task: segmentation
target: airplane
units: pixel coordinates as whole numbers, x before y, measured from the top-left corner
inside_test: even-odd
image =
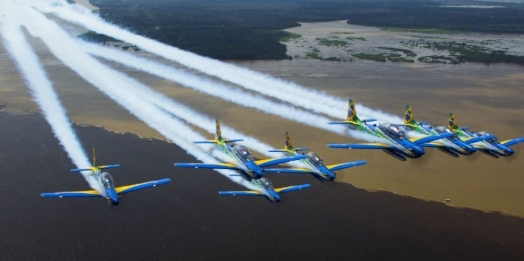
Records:
[[[274,188],[271,182],[266,178],[263,177],[259,179],[251,179],[249,182],[261,190],[237,191],[219,191],[219,195],[240,196],[262,196],[271,203],[280,202],[281,198],[280,194],[286,193],[294,191],[301,190],[312,186],[309,184],[304,184],[284,187],[278,188]],[[230,175],[231,176],[242,176],[237,174]]]
[[[402,161],[406,161],[406,158],[418,158],[425,154],[425,150],[420,146],[426,143],[452,136],[452,133],[444,133],[436,135],[422,137],[418,137],[407,139],[404,132],[397,125],[388,123],[382,123],[377,126],[376,124],[368,124],[368,122],[378,121],[375,119],[366,119],[362,120],[357,117],[353,99],[349,99],[347,116],[345,121],[330,122],[329,124],[346,124],[350,129],[359,131],[379,138],[385,141],[382,143],[370,143],[348,144],[328,144],[329,147],[334,148],[357,149],[380,149],[397,159]]]
[[[429,123],[423,122],[419,122],[415,121],[411,106],[406,104],[406,109],[404,123],[402,126],[406,127],[413,131],[426,136],[437,135],[444,133],[452,133],[453,136],[428,143],[422,144],[421,147],[430,147],[437,148],[441,151],[449,155],[457,158],[461,155],[470,155],[477,151],[471,144],[479,141],[485,139],[490,138],[486,136],[481,137],[477,137],[465,139],[464,141],[459,138],[457,134],[452,132],[452,130],[445,126],[430,127]]]
[[[96,190],[74,191],[42,193],[40,197],[49,198],[78,197],[103,197],[107,199],[111,206],[118,205],[119,201],[120,195],[131,192],[167,183],[171,181],[169,178],[158,180],[118,187],[115,188],[112,176],[106,172],[102,172],[102,170],[120,167],[120,165],[118,164],[99,166],[96,165],[95,149],[93,149],[93,164],[90,168],[82,169],[72,169],[71,172],[82,172],[86,171],[91,172],[98,182],[99,186],[103,189],[102,193]]]
[[[307,157],[304,155],[300,155],[275,159],[254,160],[253,157],[248,148],[242,145],[234,144],[234,142],[242,141],[242,139],[237,139],[227,140],[221,137],[220,121],[216,120],[216,134],[214,140],[200,141],[195,141],[196,144],[207,143],[216,144],[220,150],[230,156],[235,162],[227,162],[214,164],[200,163],[174,163],[176,167],[191,168],[224,169],[237,170],[243,177],[249,181],[253,179],[259,179],[263,176],[264,172],[263,168],[265,167],[302,159]]]
[[[495,135],[485,132],[481,131],[475,132],[466,132],[467,127],[459,127],[456,122],[455,116],[453,113],[449,113],[448,128],[458,135],[461,139],[476,138],[481,138],[482,140],[472,145],[478,150],[492,157],[497,159],[501,156],[506,157],[513,155],[515,151],[509,147],[523,142],[524,142],[524,137],[509,140],[499,141]]]
[[[305,153],[307,158],[300,160],[306,166],[303,168],[292,168],[270,169],[263,170],[268,173],[279,173],[302,174],[310,174],[314,177],[321,182],[334,180],[336,178],[336,174],[334,171],[353,167],[366,164],[367,162],[362,160],[360,161],[350,162],[339,164],[330,165],[326,166],[323,161],[317,153],[311,152]],[[286,130],[286,136],[285,145],[284,149],[278,150],[270,150],[270,152],[282,152],[289,156],[293,156],[300,155],[301,152],[309,150],[308,148],[295,148],[292,146],[290,134]]]

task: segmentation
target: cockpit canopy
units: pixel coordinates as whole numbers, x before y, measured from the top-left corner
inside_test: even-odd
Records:
[[[271,190],[275,189],[274,188],[272,184],[269,180],[265,178],[261,178],[260,180],[260,184],[265,188]]]
[[[103,184],[106,189],[115,187],[114,186],[114,182],[111,175],[109,173],[105,172],[104,171],[101,175],[101,180]]]
[[[323,159],[317,154],[313,152],[310,152],[306,154],[307,158],[315,164],[315,165],[320,166],[324,165]]]
[[[393,124],[386,123],[382,123],[381,125],[380,123],[380,128],[385,132],[389,134],[398,139],[403,139],[405,138],[405,134],[397,125]]]
[[[236,145],[238,146],[235,146],[235,151],[238,156],[245,161],[249,161],[254,159],[253,158],[248,148],[244,146],[240,145]]]
[[[452,132],[451,129],[450,129],[446,126],[438,126],[434,128],[436,132],[440,134],[449,133],[453,133],[453,138],[457,138],[458,137],[456,133]]]

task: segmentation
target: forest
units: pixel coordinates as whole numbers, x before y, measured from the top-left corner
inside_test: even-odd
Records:
[[[218,59],[248,60],[269,59],[290,59],[286,54],[286,47],[278,41],[291,35],[281,30],[298,25],[298,22],[311,22],[345,20],[352,24],[387,27],[417,28],[475,32],[506,33],[524,33],[524,4],[508,3],[495,3],[505,8],[443,8],[442,5],[455,5],[468,3],[488,5],[491,3],[466,1],[382,0],[369,1],[355,0],[301,0],[91,0],[92,4],[100,8],[99,12],[103,18],[134,32],[189,51]]]

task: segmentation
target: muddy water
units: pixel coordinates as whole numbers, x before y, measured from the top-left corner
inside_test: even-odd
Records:
[[[386,190],[419,198],[438,201],[450,198],[453,205],[506,212],[524,216],[524,176],[522,172],[524,165],[524,145],[517,145],[517,154],[511,158],[495,160],[484,155],[475,155],[456,159],[437,151],[429,151],[423,158],[401,162],[379,151],[352,151],[328,149],[325,143],[354,142],[354,140],[250,109],[246,109],[142,73],[120,66],[110,64],[157,90],[162,92],[191,107],[276,147],[282,147],[285,130],[291,131],[294,146],[306,146],[319,153],[328,164],[364,159],[368,161],[368,165],[338,172],[338,181],[351,183],[359,187],[374,190]],[[417,120],[431,122],[437,125],[446,124],[448,112],[454,112],[460,125],[468,126],[475,130],[485,130],[495,133],[502,140],[509,138],[524,136],[524,111],[522,107],[524,100],[524,67],[508,65],[493,65],[489,66],[472,64],[453,65],[436,65],[363,62],[329,62],[314,60],[291,60],[293,61],[241,62],[237,64],[337,96],[344,100],[350,97],[368,106],[401,116],[406,104],[412,105]],[[87,83],[49,54],[37,41],[32,41],[72,120],[79,124],[101,125],[111,130],[133,132],[145,137],[162,138],[157,132],[149,128]],[[8,111],[37,111],[25,85],[4,49],[0,46],[0,102],[9,102]],[[311,179],[313,185],[322,186]],[[346,114],[341,110],[341,119]]]

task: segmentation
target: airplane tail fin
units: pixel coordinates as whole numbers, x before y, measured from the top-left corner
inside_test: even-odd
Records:
[[[215,139],[218,141],[223,141],[223,139],[221,133],[220,123],[218,119],[216,121],[216,130]]]
[[[106,169],[115,168],[120,167],[120,164],[116,164],[100,166],[96,167],[98,166],[96,164],[96,153],[95,148],[93,148],[92,161],[92,165],[90,168],[78,169],[71,169],[71,172],[76,172],[89,171],[96,172],[97,167],[99,169],[99,170]]]
[[[456,120],[454,115],[453,113],[449,113],[448,128],[453,129],[451,130],[459,128],[457,124],[456,125]]]
[[[348,101],[348,109],[347,114],[346,121],[357,121],[358,119],[356,112],[354,100],[350,99]]]
[[[404,124],[416,124],[416,121],[414,120],[414,116],[412,112],[412,107],[410,105],[406,105],[405,114]]]
[[[292,145],[290,134],[287,130],[286,133],[285,148],[283,148],[287,151],[293,151],[294,149],[294,147]]]

